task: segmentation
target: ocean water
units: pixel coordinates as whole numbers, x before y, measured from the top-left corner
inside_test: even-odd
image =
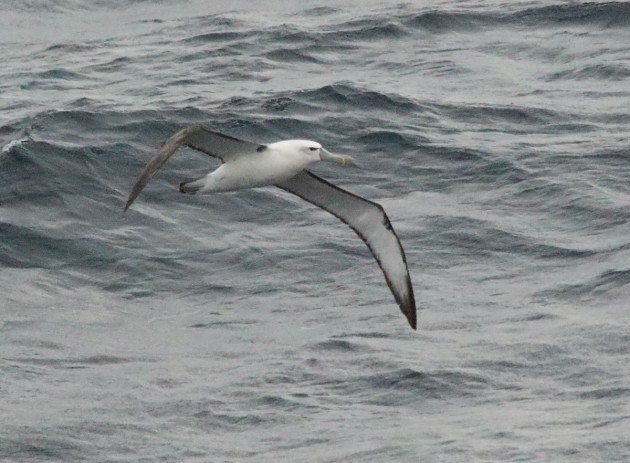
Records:
[[[537,1],[329,2],[7,0],[0,7],[0,461],[181,462],[630,462],[630,2]],[[409,329],[366,246],[336,218],[276,188],[207,196],[179,195],[178,183],[200,177],[217,163],[185,148],[170,160],[126,214],[121,208],[142,167],[170,135],[191,122],[260,143],[302,137],[358,159],[364,169],[313,168],[319,176],[384,205],[406,251],[419,309],[419,331]]]

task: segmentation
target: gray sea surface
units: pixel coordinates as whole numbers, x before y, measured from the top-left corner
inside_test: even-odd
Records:
[[[499,1],[369,2],[278,1],[4,0],[0,7],[0,462],[41,462],[626,462],[630,461],[630,2]],[[419,309],[419,331],[410,330],[368,249],[350,229],[330,215],[278,189],[267,188],[207,196],[179,195],[177,184],[205,175],[217,162],[186,148],[172,158],[125,214],[122,207],[139,172],[168,137],[191,122],[257,143],[304,137],[360,160],[363,170],[316,166],[316,174],[384,206],[406,251]]]

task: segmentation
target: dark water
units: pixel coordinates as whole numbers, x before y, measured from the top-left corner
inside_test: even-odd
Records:
[[[630,301],[630,4],[626,2],[440,2],[436,3],[326,2],[178,2],[57,0],[1,2],[0,7],[0,273],[0,461],[461,462],[630,462],[629,315]],[[201,176],[215,164],[185,149],[168,163],[127,214],[121,208],[140,169],[169,135],[190,122],[259,142],[306,137],[361,160],[364,170],[316,167],[317,174],[384,205],[406,249],[420,310],[418,333],[408,328],[367,249],[341,222],[274,188],[202,197],[179,195],[177,183]]]

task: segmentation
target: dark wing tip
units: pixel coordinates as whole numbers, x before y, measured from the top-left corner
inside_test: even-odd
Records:
[[[139,194],[141,189],[141,187],[139,191],[137,184],[136,184],[132,190],[125,204],[123,213],[124,212],[126,212],[135,200]]]
[[[417,330],[417,314],[415,304],[411,304],[408,306],[403,308],[403,313],[407,319],[411,327],[415,330]]]
[[[410,326],[415,330],[417,330],[417,312],[414,294],[413,291],[410,280],[408,281],[409,295],[406,299],[400,299],[398,295],[395,294],[395,298],[397,301],[402,313],[406,318]]]

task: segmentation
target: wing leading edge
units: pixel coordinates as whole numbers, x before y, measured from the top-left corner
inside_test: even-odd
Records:
[[[305,170],[293,178],[276,185],[280,188],[293,194],[325,210],[338,218],[349,226],[366,244],[375,258],[383,272],[387,283],[396,301],[412,328],[416,330],[416,310],[415,299],[403,248],[382,206],[340,188],[324,180]]]
[[[179,131],[166,141],[158,153],[146,166],[132,189],[124,209],[126,211],[131,205],[151,179],[170,157],[183,145],[217,158],[224,162],[243,156],[254,154],[264,149],[263,145],[239,139],[215,132],[210,131],[199,125],[191,125]]]

